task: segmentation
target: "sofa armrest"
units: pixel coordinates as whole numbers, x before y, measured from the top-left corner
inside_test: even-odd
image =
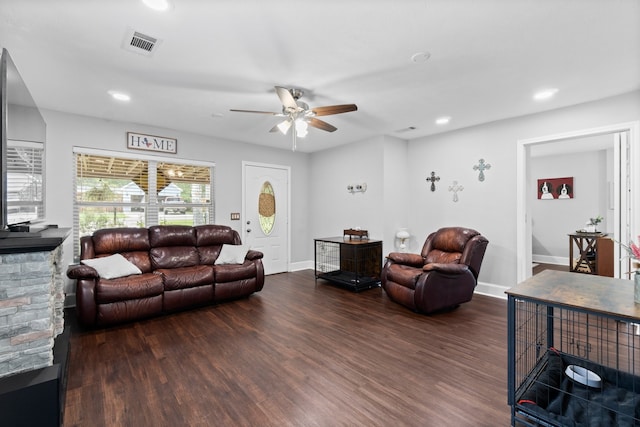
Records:
[[[259,251],[253,250],[248,250],[248,251],[245,257],[246,260],[251,260],[251,261],[264,258],[263,257],[263,253]]]
[[[464,264],[450,263],[430,263],[423,266],[423,271],[427,272],[430,271],[438,271],[443,273],[452,274],[460,274],[469,270],[468,266]]]
[[[99,278],[99,275],[96,270],[92,267],[86,265],[78,264],[76,265],[70,265],[67,270],[67,277],[71,279],[92,279]]]
[[[386,257],[395,263],[399,264],[410,265],[416,267],[420,267],[424,265],[424,260],[422,256],[418,254],[410,253],[392,252]]]
[[[76,312],[79,322],[84,326],[93,326],[96,324],[97,314],[97,305],[95,299],[95,287],[96,281],[92,280],[78,279],[76,286]]]

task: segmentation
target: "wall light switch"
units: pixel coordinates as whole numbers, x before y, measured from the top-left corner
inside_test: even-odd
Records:
[[[235,212],[237,213],[232,212],[231,215],[231,220],[240,220],[240,213]]]

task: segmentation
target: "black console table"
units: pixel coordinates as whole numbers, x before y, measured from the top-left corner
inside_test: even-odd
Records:
[[[382,241],[365,239],[347,239],[343,237],[315,238],[315,279],[321,278],[354,291],[369,289],[380,285],[380,276],[382,265]]]

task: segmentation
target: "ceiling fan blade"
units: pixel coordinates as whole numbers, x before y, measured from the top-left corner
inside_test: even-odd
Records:
[[[316,128],[326,131],[331,132],[333,132],[337,130],[337,128],[330,124],[324,121],[315,118],[311,118],[308,122],[309,125]]]
[[[331,115],[349,112],[358,110],[356,104],[344,104],[342,105],[337,105],[321,107],[316,107],[312,109],[316,116],[320,116]]]
[[[261,114],[278,115],[282,113],[271,112],[263,111],[250,110],[234,109],[230,109],[230,111],[235,112],[257,113]]]
[[[298,106],[296,100],[288,89],[283,87],[275,86],[276,91],[279,98],[282,104],[286,110],[294,111],[298,111]]]
[[[275,125],[275,126],[270,129],[270,132],[276,132],[280,131],[284,134],[288,134],[287,133],[292,124],[293,123],[291,119],[286,120]]]

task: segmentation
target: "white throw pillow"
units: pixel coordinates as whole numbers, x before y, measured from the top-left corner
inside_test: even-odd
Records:
[[[249,249],[247,245],[230,245],[224,244],[217,259],[216,258],[215,264],[221,265],[222,264],[243,264],[247,253]]]
[[[101,278],[112,279],[131,275],[140,274],[142,273],[140,269],[120,254],[115,254],[110,256],[98,258],[82,260],[80,263],[93,267]]]

